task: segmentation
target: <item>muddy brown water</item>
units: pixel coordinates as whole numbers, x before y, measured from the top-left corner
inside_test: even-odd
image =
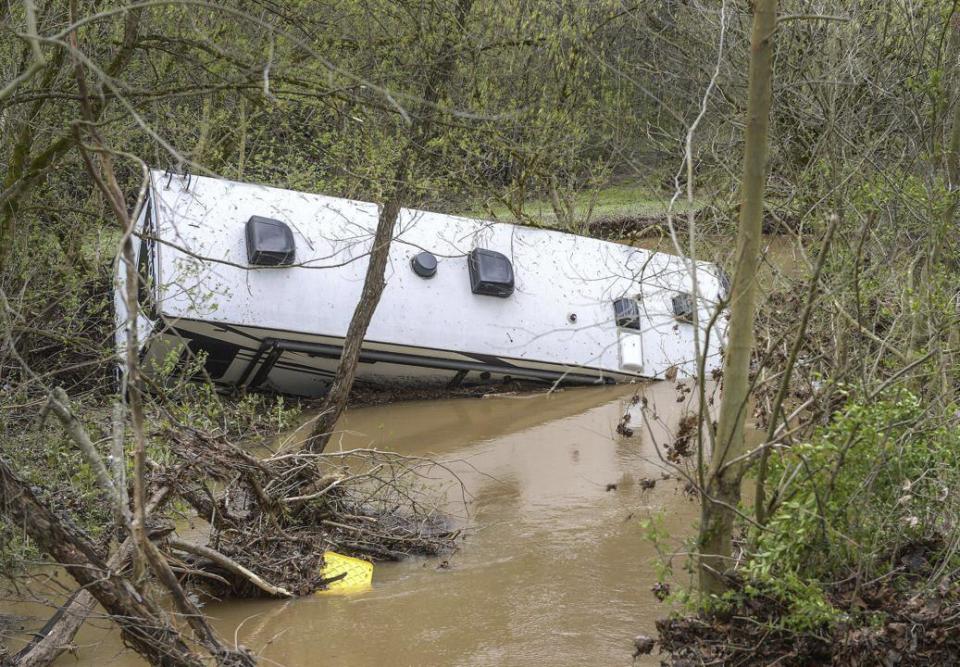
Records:
[[[640,385],[569,389],[549,395],[523,395],[408,403],[351,410],[337,428],[342,432],[334,447],[371,447],[440,458],[458,475],[468,494],[465,508],[460,487],[438,479],[438,488],[446,488],[448,506],[468,530],[458,551],[446,558],[418,558],[375,566],[373,590],[348,597],[313,596],[289,601],[237,601],[207,605],[206,610],[220,634],[252,648],[266,665],[308,666],[439,665],[610,665],[659,664],[655,657],[632,661],[632,638],[639,633],[654,634],[654,621],[669,611],[649,590],[658,578],[658,553],[642,522],[658,514],[668,540],[660,547],[681,552],[698,516],[698,506],[683,494],[683,482],[660,479],[665,469],[653,443],[665,444],[684,411],[693,408],[690,398],[679,393],[674,383],[658,382]],[[122,646],[118,634],[104,622],[93,622],[79,634],[80,650],[59,660],[57,665],[141,665],[140,657]],[[658,417],[645,425],[631,399],[639,390]],[[634,437],[620,437],[615,429],[625,410],[633,410]],[[44,617],[50,611],[19,606],[16,612]],[[641,489],[640,479],[657,479],[654,489]],[[684,559],[674,559],[679,571]]]
[[[676,382],[653,382],[638,385],[568,389],[549,395],[524,395],[402,403],[350,410],[340,424],[333,448],[368,447],[439,458],[461,479],[466,492],[466,507],[460,487],[441,477],[434,482],[446,495],[446,505],[467,531],[458,551],[446,558],[422,558],[376,565],[372,591],[348,597],[313,596],[289,601],[235,601],[208,605],[205,610],[220,634],[255,651],[264,665],[306,666],[508,666],[659,665],[656,655],[632,660],[632,638],[638,634],[655,635],[654,622],[671,611],[650,592],[662,572],[662,552],[673,552],[673,585],[689,583],[682,554],[698,520],[699,506],[683,492],[684,482],[660,478],[667,469],[656,448],[670,442],[681,416],[695,408],[691,395],[678,393]],[[144,664],[136,654],[124,648],[116,631],[104,619],[88,622],[78,637],[79,650],[58,660],[57,665],[131,666]],[[789,238],[771,237],[765,249],[768,275],[799,274],[806,264]],[[40,627],[51,608],[0,601],[0,613],[23,614],[25,627]],[[61,597],[73,584],[62,573],[45,583],[36,579],[30,586],[38,596]],[[633,437],[618,436],[616,426],[626,410],[631,410]],[[647,399],[652,418],[645,423],[631,399],[638,392]],[[656,517],[663,539],[655,545],[643,524]],[[663,238],[638,244],[670,253],[672,245]],[[641,488],[644,480],[658,480],[652,489]]]

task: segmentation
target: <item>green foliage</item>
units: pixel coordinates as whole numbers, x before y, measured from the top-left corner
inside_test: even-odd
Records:
[[[98,486],[90,466],[74,444],[64,432],[60,422],[50,414],[42,421],[35,417],[8,413],[0,415],[0,448],[3,456],[32,487],[37,494],[52,507],[70,514],[72,521],[94,537],[99,537],[112,522],[111,506]],[[26,563],[38,560],[40,556],[18,526],[9,524],[0,516],[0,572],[11,572]],[[88,399],[74,402],[71,409],[78,415],[105,460],[108,455],[111,429],[109,409]],[[16,392],[20,400],[28,399],[26,393]]]
[[[773,460],[769,487],[780,494],[777,506],[765,529],[756,538],[757,546],[746,572],[765,581],[794,577],[801,581],[830,578],[857,568],[865,578],[889,570],[900,547],[908,543],[937,542],[956,514],[957,506],[949,489],[955,488],[960,464],[960,432],[937,421],[916,396],[906,391],[900,391],[866,403],[853,399],[808,441],[786,449]]]
[[[755,621],[765,624],[771,631],[784,630],[794,633],[819,633],[847,619],[848,615],[835,608],[827,599],[821,586],[815,582],[807,582],[792,574],[781,577],[753,577],[741,587],[727,591],[721,595],[695,600],[696,609],[713,617],[726,618],[736,614],[753,616]]]
[[[804,577],[829,577],[855,564],[872,572],[883,567],[898,545],[936,537],[943,524],[945,506],[941,502],[955,480],[960,459],[960,435],[953,429],[936,423],[914,395],[903,391],[866,404],[853,399],[807,442],[792,446],[772,461],[771,488],[782,489],[778,507],[757,539],[757,547],[747,571],[761,577],[777,577],[789,573]]]
[[[671,535],[664,522],[664,516],[663,512],[657,512],[639,522],[645,537],[657,549],[658,557],[654,563],[658,581],[663,583],[672,572],[672,567],[669,556],[669,542]]]
[[[741,594],[748,596],[764,595],[782,601],[785,608],[776,623],[797,631],[811,631],[845,618],[829,603],[824,582],[848,579],[873,580],[901,567],[900,555],[907,546],[920,544],[930,551],[931,568],[952,555],[943,547],[960,513],[960,506],[953,496],[960,472],[960,434],[909,392],[901,389],[868,402],[849,394],[845,405],[807,441],[783,449],[771,461],[768,495],[776,493],[776,508],[763,530],[753,529],[753,549],[741,572],[747,583]]]
[[[183,348],[178,347],[170,350],[153,370],[153,374],[164,382],[161,391],[157,391],[153,397],[160,407],[161,423],[167,422],[237,439],[243,439],[282,431],[294,425],[300,413],[299,403],[288,405],[288,401],[281,395],[250,393],[237,398],[225,396],[204,376],[205,352],[185,357]]]

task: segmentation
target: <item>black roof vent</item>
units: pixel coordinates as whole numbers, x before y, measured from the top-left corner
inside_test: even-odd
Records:
[[[472,293],[479,295],[486,295],[504,298],[511,296],[514,290],[514,274],[511,262],[506,256],[499,252],[477,248],[468,253],[468,263]]]
[[[425,251],[417,254],[411,260],[411,264],[414,271],[418,276],[425,278],[431,278],[436,275],[438,263],[436,257],[430,253]]]
[[[285,266],[293,264],[295,260],[295,245],[292,231],[289,226],[280,221],[259,216],[252,216],[246,224],[246,243],[248,264],[262,266]]]

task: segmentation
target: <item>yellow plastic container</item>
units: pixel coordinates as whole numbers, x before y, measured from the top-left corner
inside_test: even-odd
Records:
[[[319,591],[315,594],[349,594],[367,591],[372,587],[373,564],[364,560],[343,555],[327,550],[324,554],[324,566],[320,574],[326,579],[332,578],[345,573],[344,577],[328,584],[327,589]]]

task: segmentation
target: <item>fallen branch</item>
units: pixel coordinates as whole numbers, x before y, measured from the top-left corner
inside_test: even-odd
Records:
[[[16,475],[4,460],[0,457],[0,506],[5,514],[14,524],[21,526],[37,547],[63,566],[69,575],[81,586],[89,590],[120,628],[125,641],[152,664],[204,667],[204,661],[187,646],[179,632],[170,624],[145,590],[138,589],[134,582],[116,573],[104,563],[96,547],[81,533],[63,521],[35,496],[30,486]]]
[[[65,604],[57,611],[40,632],[37,637],[14,656],[14,663],[19,667],[45,667],[50,664],[69,647],[79,629],[93,610],[97,601],[89,589],[81,589],[71,596]],[[128,536],[107,562],[107,566],[112,572],[121,569],[129,561],[135,545]],[[170,487],[164,486],[157,490],[150,499],[147,508],[148,513],[154,513],[169,497]]]
[[[232,572],[247,579],[253,584],[265,592],[273,596],[290,598],[295,596],[282,587],[274,586],[240,564],[219,552],[204,546],[187,542],[174,538],[168,538],[167,543],[174,549],[204,557]]]

